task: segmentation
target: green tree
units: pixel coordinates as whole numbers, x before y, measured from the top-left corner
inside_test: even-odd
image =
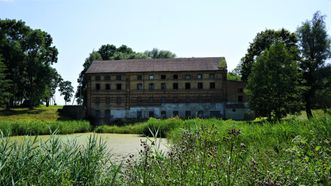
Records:
[[[278,120],[283,117],[288,113],[294,113],[301,110],[301,90],[299,86],[300,74],[298,65],[293,55],[282,42],[276,42],[271,45],[269,49],[265,50],[261,55],[257,57],[256,61],[253,65],[252,71],[249,77],[246,91],[249,96],[249,103],[251,108],[255,111],[257,116],[265,116],[269,119],[274,119]]]
[[[7,69],[4,63],[3,63],[1,55],[0,56],[0,108],[6,107],[8,103],[10,96],[11,98],[11,93],[10,88],[11,90],[11,84],[10,80],[7,79],[7,75],[6,73]]]
[[[46,91],[50,86],[50,79],[48,75],[53,71],[51,65],[57,62],[57,58],[58,52],[55,46],[52,46],[52,37],[47,33],[38,29],[33,29],[28,26],[22,21],[11,20],[5,19],[7,20],[0,20],[0,54],[3,56],[4,62],[8,69],[8,79],[12,81],[13,87],[11,91],[12,95],[10,99],[10,104],[13,105],[24,101],[25,100],[29,100],[30,106],[38,104],[45,96]]]
[[[297,52],[298,52],[296,44],[297,42],[296,35],[284,29],[279,30],[277,31],[268,29],[266,30],[261,32],[257,34],[252,43],[250,43],[249,47],[246,54],[245,55],[242,59],[241,62],[241,76],[243,81],[247,81],[252,69],[253,64],[256,62],[257,55],[258,57],[262,52],[270,47],[270,45],[277,41],[280,41],[284,43],[288,51],[295,56],[298,56]]]
[[[60,90],[61,94],[59,94],[64,96],[65,103],[66,105],[66,103],[71,101],[71,97],[73,96],[74,91],[73,86],[72,86],[70,81],[63,81],[59,83],[59,92]]]
[[[307,88],[304,93],[305,105],[307,116],[309,118],[313,117],[312,110],[312,102],[315,95],[317,91],[325,88],[323,85],[322,76],[320,76],[318,72],[325,64],[326,59],[330,57],[331,52],[330,45],[331,42],[326,30],[325,21],[324,22],[325,16],[321,15],[320,12],[316,12],[313,16],[312,20],[304,22],[298,29],[297,32],[299,43],[300,56],[301,58],[300,63],[300,67],[303,73],[304,84]]]
[[[175,54],[170,51],[164,50],[160,50],[156,48],[154,48],[150,51],[145,51],[144,54],[149,58],[175,58],[176,56],[176,54]]]

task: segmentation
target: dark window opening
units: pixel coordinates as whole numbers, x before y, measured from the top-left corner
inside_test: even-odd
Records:
[[[187,118],[191,117],[191,111],[185,111],[185,117]]]
[[[111,89],[111,85],[109,84],[105,84],[105,88],[106,90],[110,90]]]
[[[243,93],[243,88],[238,88],[238,93]]]
[[[173,77],[173,79],[178,79],[178,75],[176,74],[174,74]]]
[[[238,102],[243,102],[243,96],[238,96]]]
[[[142,118],[142,111],[137,111],[137,118],[140,119]]]
[[[166,90],[166,83],[161,83],[161,90]]]
[[[121,75],[116,75],[116,80],[121,80],[122,79]]]
[[[166,79],[166,75],[161,75],[161,79],[164,80]]]
[[[202,118],[204,117],[204,112],[200,110],[199,112],[198,110],[197,117]]]
[[[234,108],[233,107],[232,112],[236,112],[236,109]]]
[[[199,88],[197,89],[203,89],[203,83],[201,82],[199,82],[197,87]]]
[[[108,74],[107,76],[104,76],[104,80],[108,80],[107,81],[111,80],[111,78]]]
[[[209,73],[209,79],[215,79],[215,74],[211,73],[210,75]]]
[[[138,83],[137,86],[137,90],[143,90],[143,86],[142,83]]]
[[[100,110],[95,110],[95,115],[97,118],[100,117],[101,113]]]
[[[95,80],[98,81],[102,80],[101,79],[101,77],[99,76],[95,76]]]
[[[178,90],[178,83],[173,83],[173,88],[174,90]]]
[[[110,110],[108,109],[106,110],[105,111],[105,116],[106,118],[110,118],[111,114],[110,116]]]
[[[116,102],[117,104],[121,104],[122,102],[122,101],[121,97],[117,97]]]
[[[210,85],[210,89],[215,89],[215,82],[211,82]]]
[[[189,83],[185,83],[185,89],[191,89],[191,84]]]
[[[96,84],[95,88],[96,86],[96,90],[100,90],[100,84]]]
[[[149,117],[154,117],[154,111],[149,111]]]
[[[116,84],[116,88],[117,90],[121,90],[122,88],[122,84]]]
[[[142,80],[142,75],[137,75],[137,80]]]
[[[177,111],[173,111],[173,117],[179,116],[179,112]]]
[[[95,98],[95,102],[98,106],[100,103],[100,98],[98,97]]]
[[[155,86],[154,88],[154,83],[149,83],[149,90],[154,90]]]
[[[161,118],[166,118],[166,111],[161,111]]]

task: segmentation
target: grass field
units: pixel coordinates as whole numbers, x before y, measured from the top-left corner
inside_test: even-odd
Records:
[[[0,111],[0,130],[6,135],[40,135],[51,134],[55,131],[60,134],[67,134],[83,132],[87,132],[91,131],[91,127],[88,121],[82,120],[61,120],[57,111],[59,109],[63,106],[48,106],[50,107],[41,106],[33,109],[23,108],[17,108],[6,111],[4,110]]]

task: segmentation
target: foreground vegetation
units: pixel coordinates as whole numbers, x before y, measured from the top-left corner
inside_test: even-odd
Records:
[[[95,130],[101,132],[117,132],[130,133],[134,131],[138,133],[144,133],[151,136],[166,136],[172,143],[169,151],[163,152],[158,149],[157,143],[146,141],[141,142],[142,149],[137,157],[132,155],[124,162],[111,162],[108,152],[103,143],[92,137],[86,145],[81,146],[74,142],[66,142],[58,140],[56,136],[52,137],[47,141],[42,143],[38,140],[13,142],[6,138],[0,138],[0,185],[16,184],[21,185],[154,185],[329,185],[331,181],[331,115],[318,112],[315,119],[308,120],[302,117],[290,117],[280,122],[272,123],[265,121],[246,122],[226,121],[215,119],[198,119],[182,120],[178,118],[172,118],[164,120],[152,119],[140,124],[121,127],[100,126]]]

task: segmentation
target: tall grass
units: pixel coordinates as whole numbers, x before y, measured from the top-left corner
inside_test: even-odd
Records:
[[[63,121],[51,121],[29,120],[7,121],[0,121],[0,131],[1,131],[6,135],[41,135],[50,134],[55,131],[57,130],[59,134],[68,134],[82,132],[87,132],[91,130],[91,127],[88,121],[81,120]]]
[[[109,155],[104,144],[95,137],[91,136],[88,142],[85,146],[78,145],[75,141],[67,142],[60,141],[56,136],[53,136],[46,141],[39,141],[37,137],[33,140],[26,140],[22,142],[13,142],[8,138],[0,137],[0,185],[110,185],[114,183],[119,171],[120,166],[112,164],[108,157]]]

